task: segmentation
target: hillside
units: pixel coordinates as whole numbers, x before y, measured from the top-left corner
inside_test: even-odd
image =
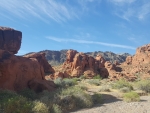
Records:
[[[67,50],[54,51],[52,50],[45,50],[41,51],[38,53],[42,53],[44,52],[46,55],[45,54],[46,58],[50,64],[54,66],[57,65],[62,64],[66,59],[66,54]],[[84,53],[91,56],[96,57],[96,55],[100,54],[106,59],[104,60],[110,61],[112,62],[116,60],[117,61],[121,63],[125,61],[126,57],[130,55],[131,54],[126,53],[122,54],[116,54],[112,52],[108,51],[104,52],[100,51],[96,51],[94,52],[90,52]]]

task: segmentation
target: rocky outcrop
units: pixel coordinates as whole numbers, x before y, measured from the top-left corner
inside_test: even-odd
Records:
[[[41,83],[43,88],[44,85],[44,89],[50,90],[54,90],[55,85],[51,82],[50,81],[46,81],[44,75],[44,69],[42,65],[41,66],[37,59],[33,58],[27,58],[19,56],[16,56],[9,52],[4,50],[0,50],[0,74],[1,72],[0,81],[0,88],[5,89],[13,90],[16,91],[21,90],[25,88],[31,88],[35,89],[36,92],[41,91]],[[52,85],[49,85],[50,84]]]
[[[132,56],[128,56],[126,59],[126,62],[122,64],[117,62],[118,61],[114,61],[114,63],[111,62],[106,60],[101,56],[103,55],[98,54],[95,58],[86,54],[78,52],[75,50],[68,50],[66,56],[66,60],[61,67],[59,65],[59,73],[55,74],[54,74],[52,79],[59,77],[63,78],[74,77],[78,77],[82,75],[83,75],[87,78],[92,78],[97,75],[99,75],[103,78],[109,78],[109,80],[118,80],[122,78],[123,78],[129,81],[133,81],[138,77],[133,74],[134,73],[129,73],[129,71],[125,68],[126,66],[124,65],[128,65],[132,64]],[[66,74],[67,74],[67,76],[63,76]],[[57,73],[57,70],[56,71]]]
[[[21,43],[22,33],[13,29],[10,28],[0,27],[0,89],[4,89],[16,91],[22,90],[26,88],[29,88],[35,90],[36,92],[40,92],[44,90],[48,90],[51,91],[55,89],[55,85],[54,82],[50,81],[47,81],[45,78],[45,72],[51,73],[55,73],[54,72],[53,68],[49,65],[47,61],[46,62],[45,54],[34,54],[23,57],[14,55],[15,54],[17,53],[20,48]]]
[[[127,57],[125,62],[123,64],[122,62],[121,68],[122,68],[124,72],[128,72],[130,75],[134,75],[138,77],[145,78],[150,78],[150,70],[149,72],[150,68],[150,44],[148,44],[143,46],[142,46],[138,48],[137,47],[136,53],[135,55]]]
[[[66,55],[67,57],[66,62],[63,63],[62,70],[66,73],[72,77],[78,77],[82,75],[86,76],[87,78],[91,78],[95,76],[95,75],[99,75],[104,78],[107,78],[109,76],[108,69],[107,71],[108,65],[106,68],[105,63],[106,63],[105,59],[102,56],[98,54],[95,59],[91,56],[87,55],[83,53],[80,53],[74,50],[69,50],[68,52],[67,50],[67,55]],[[114,69],[113,67],[112,69]]]
[[[31,58],[36,58],[37,60],[40,64],[41,65],[43,66],[45,74],[46,73],[53,74],[55,72],[53,68],[51,66],[47,61],[45,57],[45,53],[34,53],[26,55],[25,55],[22,57]]]
[[[16,54],[20,48],[21,47],[22,33],[19,31],[12,29],[13,28],[0,27],[0,49],[6,50],[13,53],[14,54]]]

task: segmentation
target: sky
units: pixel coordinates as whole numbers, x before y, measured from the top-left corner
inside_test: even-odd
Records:
[[[31,52],[36,52],[44,50],[55,50],[70,49],[74,49],[80,52],[108,51],[116,53],[126,53],[135,54],[136,48],[143,45],[150,43],[150,0],[0,0],[0,26],[10,27],[22,32],[22,44],[20,49],[17,55],[22,55]]]

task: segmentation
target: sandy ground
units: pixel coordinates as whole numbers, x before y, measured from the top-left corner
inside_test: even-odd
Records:
[[[105,97],[104,104],[100,104],[92,108],[85,109],[73,112],[70,113],[150,113],[150,96],[141,96],[140,98],[140,102],[133,102],[129,103],[122,101],[122,100],[110,95],[104,95]]]

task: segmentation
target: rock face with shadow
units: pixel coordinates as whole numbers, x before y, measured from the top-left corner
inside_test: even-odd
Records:
[[[55,71],[52,67],[47,61],[45,57],[45,53],[31,53],[33,54],[24,55],[23,57],[29,58],[32,59],[34,58],[37,59],[37,60],[40,64],[41,65],[43,66],[45,74],[46,73],[51,73],[51,74],[55,72]]]
[[[0,49],[6,50],[13,53],[14,54],[16,54],[20,48],[21,47],[22,33],[22,32],[15,30],[11,28],[4,27],[0,27]]]
[[[55,73],[54,72],[54,71],[50,65],[46,61],[44,57],[44,54],[34,55],[26,57],[18,56],[17,56],[13,54],[17,53],[20,47],[21,43],[22,36],[20,35],[23,34],[19,31],[14,30],[10,28],[6,28],[2,27],[0,29],[3,31],[0,33],[4,35],[2,36],[0,36],[0,77],[0,89],[4,89],[16,91],[22,90],[25,88],[29,88],[34,90],[37,92],[44,91],[42,90],[47,90],[51,91],[55,89],[55,84],[51,81],[49,81],[45,80],[45,72]]]

